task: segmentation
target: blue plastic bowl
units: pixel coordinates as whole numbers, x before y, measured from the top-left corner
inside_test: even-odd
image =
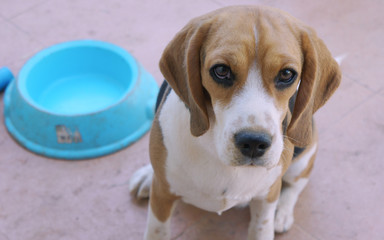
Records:
[[[149,130],[154,114],[154,107],[158,90],[158,86],[152,76],[143,69],[128,52],[117,46],[104,42],[88,40],[63,43],[54,46],[40,52],[29,60],[21,70],[18,78],[10,84],[6,90],[4,98],[4,109],[5,123],[8,130],[19,143],[32,151],[49,157],[65,159],[82,159],[96,157],[111,153],[127,146],[138,139]]]

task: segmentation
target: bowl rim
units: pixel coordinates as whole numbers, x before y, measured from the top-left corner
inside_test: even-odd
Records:
[[[99,113],[111,108],[123,102],[130,94],[134,89],[134,87],[139,79],[140,73],[140,66],[134,57],[126,50],[114,44],[108,42],[96,40],[75,40],[56,44],[42,50],[33,55],[24,65],[20,71],[19,75],[16,79],[15,84],[16,89],[25,102],[40,111],[49,114],[57,116],[73,117],[74,116],[85,116]],[[128,86],[119,99],[105,107],[90,112],[78,113],[59,113],[48,110],[37,103],[29,94],[26,86],[27,78],[31,70],[42,60],[48,56],[56,52],[79,47],[92,47],[110,51],[123,59],[131,68],[132,78]]]

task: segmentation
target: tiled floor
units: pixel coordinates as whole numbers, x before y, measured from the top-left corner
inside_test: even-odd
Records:
[[[16,74],[28,58],[34,53],[55,43],[71,40],[89,38],[109,41],[128,49],[160,83],[162,77],[157,65],[163,48],[178,30],[191,18],[222,6],[243,3],[253,3],[268,4],[288,11],[316,29],[334,55],[349,54],[342,65],[343,80],[340,88],[327,105],[316,114],[320,131],[320,149],[311,181],[297,204],[295,225],[290,232],[276,236],[277,240],[379,240],[384,239],[384,83],[383,79],[384,73],[384,0],[325,0],[321,1],[243,0],[195,0],[191,1],[163,0],[155,1],[113,0],[109,1],[95,0],[0,0],[0,66],[9,66]],[[142,239],[147,213],[147,203],[137,203],[130,198],[127,185],[128,180],[134,170],[148,162],[148,135],[133,145],[115,154],[92,160],[74,162],[54,160],[32,154],[16,144],[8,134],[2,120],[0,126],[0,240],[63,240],[108,239],[112,240],[129,239]],[[220,216],[202,211],[185,204],[178,204],[173,219],[173,239],[190,239],[208,240],[245,239],[249,217],[248,209],[232,209]],[[3,107],[1,99],[0,105],[1,115]]]

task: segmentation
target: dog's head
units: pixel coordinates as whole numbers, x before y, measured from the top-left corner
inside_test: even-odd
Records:
[[[166,48],[160,62],[161,71],[168,82],[190,111],[190,128],[192,135],[197,137],[209,131],[214,137],[215,147],[221,161],[229,165],[253,165],[272,166],[278,162],[283,148],[284,137],[288,137],[291,142],[297,146],[304,146],[311,142],[312,134],[312,115],[328,100],[340,83],[341,74],[337,64],[322,41],[318,38],[314,31],[286,13],[272,8],[243,6],[225,8],[192,20],[179,32]],[[292,112],[289,108],[289,101],[296,97]]]

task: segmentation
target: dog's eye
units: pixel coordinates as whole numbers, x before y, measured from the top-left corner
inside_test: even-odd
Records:
[[[214,67],[214,69],[213,69],[216,76],[221,79],[227,79],[231,77],[231,72],[229,68],[229,67],[223,65],[219,65],[219,66]]]
[[[283,69],[285,70],[280,71],[279,76],[280,79],[279,80],[284,82],[288,82],[292,80],[295,75],[295,74],[292,70],[288,69]]]
[[[213,79],[218,83],[224,86],[225,87],[229,87],[233,85],[234,77],[234,76],[229,66],[227,66],[223,64],[217,64],[219,65],[214,65],[210,70],[210,74]]]
[[[292,69],[287,68],[282,70],[278,73],[278,74],[275,80],[276,87],[279,89],[283,89],[290,86],[295,80],[297,77],[297,72]]]

